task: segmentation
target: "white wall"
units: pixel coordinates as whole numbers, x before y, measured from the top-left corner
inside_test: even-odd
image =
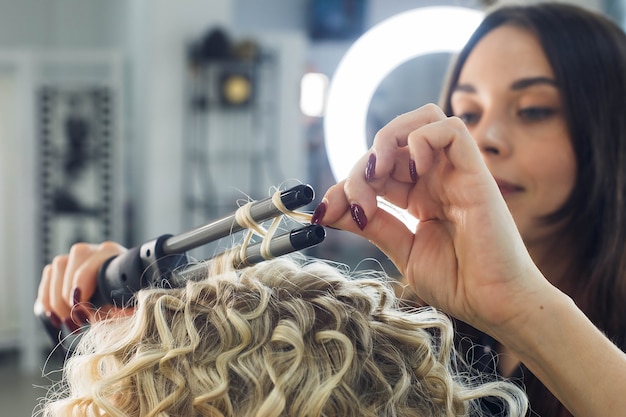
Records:
[[[34,177],[33,173],[24,172],[21,168],[21,164],[26,166],[22,147],[19,139],[24,132],[20,132],[20,111],[25,107],[20,99],[19,77],[16,66],[8,65],[6,58],[0,57],[0,115],[0,181],[0,248],[0,264],[2,268],[0,275],[0,284],[4,288],[0,293],[0,347],[17,345],[20,331],[18,296],[24,288],[19,285],[22,280],[17,280],[18,272],[35,273],[34,269],[20,263],[19,259],[29,259],[29,256],[19,256],[20,241],[25,237],[20,226],[24,224],[23,207],[24,194],[28,195],[29,189],[24,189],[21,181],[17,181],[17,173],[26,174],[28,179]],[[25,291],[31,293],[32,287]],[[34,275],[30,281],[34,283]]]
[[[127,4],[135,0],[94,0],[90,1],[80,0],[0,0],[0,47],[7,48],[53,48],[57,47],[70,48],[80,48],[109,47],[119,45],[125,35],[124,26],[126,21],[124,17]]]
[[[181,186],[183,95],[186,45],[214,25],[230,25],[231,15],[231,2],[227,0],[135,0],[129,7],[128,49],[130,54],[131,81],[132,100],[130,104],[130,118],[132,122],[130,135],[133,141],[131,148],[131,159],[128,165],[132,180],[133,199],[136,203],[135,218],[138,224],[132,225],[137,232],[136,240],[141,242],[166,233],[176,234],[182,231],[182,197]]]

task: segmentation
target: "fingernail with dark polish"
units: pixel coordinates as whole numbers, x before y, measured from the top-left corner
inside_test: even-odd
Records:
[[[362,232],[367,225],[368,221],[363,209],[360,205],[356,204],[351,204],[350,207],[351,214],[354,221]]]
[[[416,169],[416,164],[414,160],[412,158],[409,162],[409,171],[411,179],[414,182],[416,182],[418,178],[417,170]]]
[[[311,224],[320,224],[321,221],[326,213],[327,205],[326,203],[322,201],[315,209],[312,216],[311,220]]]
[[[369,156],[365,171],[365,180],[370,181],[374,179],[375,175],[376,159],[376,155],[372,152]]]
[[[63,323],[71,333],[76,332],[79,328],[79,326],[70,318],[68,318],[64,320]]]
[[[81,300],[81,292],[80,288],[77,287],[73,289],[72,296],[72,306],[75,306],[79,304]]]
[[[45,312],[46,316],[50,324],[54,327],[58,329],[60,329],[62,323],[61,322],[60,318],[53,312]]]
[[[82,308],[78,307],[73,309],[71,314],[73,322],[78,324],[79,325],[85,325],[89,323],[89,317],[85,311]]]

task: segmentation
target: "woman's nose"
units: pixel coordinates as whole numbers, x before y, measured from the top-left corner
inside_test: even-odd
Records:
[[[477,126],[471,132],[479,147],[479,148],[485,157],[494,156],[504,157],[510,155],[512,149],[512,145],[510,139],[512,132],[508,131],[503,121],[495,117],[490,119],[483,117]]]

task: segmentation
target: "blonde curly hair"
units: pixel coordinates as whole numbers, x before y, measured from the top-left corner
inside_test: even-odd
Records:
[[[505,403],[510,416],[522,416],[527,411],[524,393],[511,383],[490,378],[486,380],[459,371],[458,360],[454,357],[452,325],[446,316],[432,309],[406,310],[399,308],[389,280],[368,274],[354,278],[325,262],[302,262],[280,258],[238,271],[209,272],[209,277],[198,282],[189,282],[185,288],[141,290],[137,295],[136,310],[132,316],[101,321],[92,325],[82,338],[76,351],[65,364],[63,381],[51,391],[43,410],[43,416],[136,417],[155,417],[228,416],[237,417],[322,416],[397,417],[482,415],[475,400],[485,397],[496,397]]]

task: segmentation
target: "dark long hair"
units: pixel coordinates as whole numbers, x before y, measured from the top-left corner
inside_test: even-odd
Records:
[[[626,36],[619,26],[601,14],[563,3],[542,3],[533,5],[498,7],[488,14],[457,58],[451,69],[447,87],[442,96],[442,105],[447,115],[452,115],[450,97],[466,59],[478,42],[490,31],[502,25],[512,25],[529,30],[537,36],[552,67],[562,96],[564,113],[577,160],[577,175],[574,190],[564,205],[546,218],[546,222],[564,221],[563,237],[574,243],[568,274],[554,282],[564,282],[561,287],[602,331],[622,349],[626,350],[626,110]],[[567,412],[527,369],[524,379],[533,410],[542,416],[567,416]]]

